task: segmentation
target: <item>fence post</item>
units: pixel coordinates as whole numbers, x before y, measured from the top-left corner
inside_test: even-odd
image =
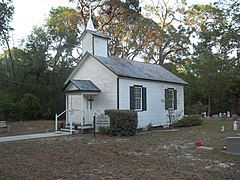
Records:
[[[72,114],[71,116],[72,112],[69,113],[70,123],[70,134],[72,134]]]
[[[59,130],[58,129],[58,117],[56,113],[55,115],[55,131]]]

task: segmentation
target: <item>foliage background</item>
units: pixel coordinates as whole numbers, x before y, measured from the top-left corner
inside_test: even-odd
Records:
[[[185,88],[185,114],[199,114],[205,111],[209,116],[216,113],[230,111],[234,113],[239,113],[240,83],[240,65],[239,61],[240,53],[239,49],[240,37],[240,3],[236,0],[220,0],[213,4],[203,5],[188,5],[185,0],[169,2],[165,0],[150,1],[143,6],[136,0],[111,0],[98,1],[88,0],[69,0],[76,8],[59,7],[50,11],[49,16],[46,20],[44,26],[34,27],[30,35],[23,40],[19,47],[9,47],[9,33],[12,29],[9,24],[14,14],[14,8],[11,0],[1,0],[0,5],[0,46],[6,50],[0,56],[0,118],[7,120],[32,119],[53,119],[55,113],[62,111],[65,107],[64,96],[61,92],[64,82],[81,59],[81,45],[79,38],[87,23],[91,6],[92,16],[96,29],[112,37],[109,43],[110,54],[121,57],[153,63],[163,66],[189,83]]]

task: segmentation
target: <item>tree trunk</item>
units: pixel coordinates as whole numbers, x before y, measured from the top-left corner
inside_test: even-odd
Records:
[[[237,114],[238,109],[238,105],[240,96],[240,92],[239,92],[235,94],[234,93],[232,105],[232,111],[231,109],[232,113],[233,114]]]
[[[209,118],[211,111],[211,99],[209,95],[208,98],[208,108],[207,115]]]
[[[13,75],[13,80],[16,81],[16,75],[15,71],[14,64],[12,56],[10,47],[8,41],[8,39],[5,33],[3,32],[4,37],[7,47],[9,54],[9,56],[11,63]]]

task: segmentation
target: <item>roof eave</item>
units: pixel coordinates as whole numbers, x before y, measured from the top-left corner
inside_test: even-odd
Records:
[[[70,93],[99,93],[102,91],[100,90],[70,90],[66,91],[63,91],[61,92],[65,94]]]
[[[111,38],[107,36],[100,32],[90,31],[92,30],[85,29],[82,33],[80,37],[80,41],[82,41],[82,40],[85,35],[85,34],[90,33],[91,35],[103,38],[107,39],[111,39]]]
[[[161,82],[169,83],[173,84],[188,85],[188,83],[186,82],[182,82],[184,83],[170,81],[158,80],[153,79],[141,78],[127,76],[121,75],[116,75],[120,78],[123,77],[121,78],[126,78],[135,79],[148,81]]]

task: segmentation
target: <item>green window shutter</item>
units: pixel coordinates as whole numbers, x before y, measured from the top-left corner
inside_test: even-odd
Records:
[[[135,109],[134,106],[134,87],[132,86],[130,86],[130,110],[134,110]]]
[[[174,90],[174,109],[177,109],[177,90]]]
[[[168,92],[168,89],[165,89],[165,110],[168,110],[169,106]]]
[[[147,91],[145,86],[144,88],[143,86],[142,91],[142,111],[146,111],[147,109],[147,92],[145,91]]]

